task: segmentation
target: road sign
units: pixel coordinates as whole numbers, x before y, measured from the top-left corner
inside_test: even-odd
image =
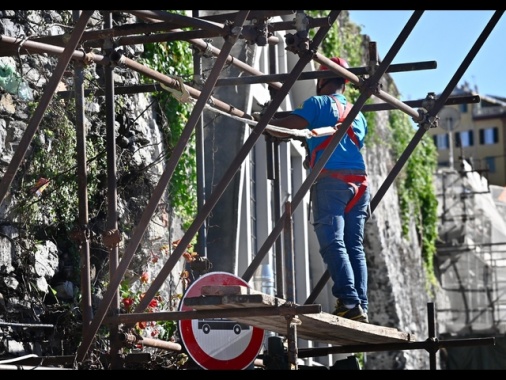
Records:
[[[240,323],[224,318],[205,318],[207,319],[183,320],[179,321],[180,334],[187,351],[196,363],[205,369],[214,370],[224,369],[237,370],[245,369],[251,365],[256,358],[261,348],[264,337],[264,330],[259,328]],[[202,286],[213,285],[235,285],[250,286],[242,279],[227,272],[211,272],[200,277],[189,287],[180,304],[180,311],[192,310],[191,307],[184,306],[184,299],[188,297],[195,297],[200,296]]]

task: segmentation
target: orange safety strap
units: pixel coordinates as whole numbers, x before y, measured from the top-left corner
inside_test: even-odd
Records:
[[[345,209],[345,213],[349,211],[361,197],[364,193],[368,185],[367,176],[365,175],[344,174],[334,171],[323,169],[321,173],[331,177],[336,178],[348,183],[350,185],[355,188],[355,193],[352,199],[348,203]],[[355,185],[358,182],[360,182],[360,186]]]

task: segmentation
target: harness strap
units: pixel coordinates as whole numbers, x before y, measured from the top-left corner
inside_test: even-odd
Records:
[[[346,117],[351,109],[353,105],[350,103],[348,101],[343,112],[343,107],[341,102],[336,99],[336,97],[332,95],[329,95],[335,102],[338,108],[340,117],[339,118],[338,123],[336,123],[336,129],[339,125],[338,124],[343,122]],[[350,138],[358,148],[360,146],[357,138],[352,127],[350,126],[347,130],[347,134],[348,134]]]
[[[346,204],[345,212],[349,212],[364,193],[368,185],[367,176],[363,175],[346,174],[326,169],[322,169],[320,176],[323,175],[329,176],[344,181],[354,188],[354,195],[347,205]],[[339,114],[339,119],[335,125],[336,129],[343,120],[345,119],[353,105],[348,102],[344,108],[342,103],[332,95],[329,96],[335,101],[338,108]],[[316,160],[316,152],[326,148],[330,142],[333,135],[331,135],[313,149],[310,162],[310,168],[313,168]],[[350,126],[347,130],[347,134],[359,150],[360,145],[352,127]],[[360,182],[359,186],[355,185]]]
[[[345,209],[345,213],[346,212],[350,211],[356,203],[363,195],[368,185],[367,176],[365,175],[344,174],[339,172],[322,169],[321,175],[329,176],[343,181],[347,183],[353,187],[355,191],[352,199],[348,203]],[[361,182],[359,186],[356,185],[357,182]]]
[[[336,99],[333,95],[329,95],[335,102],[338,108],[339,114],[339,118],[335,126],[336,127],[345,119],[353,105],[349,101],[344,109],[341,102]],[[312,150],[310,161],[309,164],[310,168],[313,168],[316,160],[316,153],[321,150],[326,148],[329,144],[331,140],[332,136],[333,135],[329,136]],[[359,147],[359,143],[357,138],[351,125],[347,130],[347,134],[357,147]]]

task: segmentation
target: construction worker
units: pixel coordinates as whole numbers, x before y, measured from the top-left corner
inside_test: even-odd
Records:
[[[365,161],[360,151],[367,133],[367,122],[360,111],[315,181],[311,189],[311,200],[314,230],[319,241],[320,253],[333,281],[332,293],[338,299],[333,313],[337,316],[368,323],[367,268],[365,253],[363,248],[364,226],[368,216],[370,193],[368,188]],[[296,109],[284,118],[272,119],[268,124],[290,129],[314,129],[327,126],[339,126],[352,106],[344,95],[347,81],[344,77],[321,78],[317,82],[316,95],[307,99]],[[306,138],[307,147],[309,151],[309,169],[313,168],[332,136]],[[266,133],[279,138],[291,137],[288,133],[266,129]],[[348,63],[343,58],[333,57],[332,61],[348,69]],[[328,70],[327,66],[321,65],[319,70]]]

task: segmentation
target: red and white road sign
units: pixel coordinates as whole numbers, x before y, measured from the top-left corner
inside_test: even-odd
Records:
[[[256,358],[262,346],[264,335],[264,330],[259,328],[243,324],[224,318],[213,318],[209,319],[179,320],[180,334],[187,351],[196,363],[205,369],[212,370],[226,369],[239,370],[249,367]],[[235,285],[250,286],[242,279],[227,272],[212,272],[198,278],[188,289],[180,304],[180,311],[187,311],[192,309],[184,305],[184,298],[189,297],[195,297],[200,296],[202,286],[213,285]]]

